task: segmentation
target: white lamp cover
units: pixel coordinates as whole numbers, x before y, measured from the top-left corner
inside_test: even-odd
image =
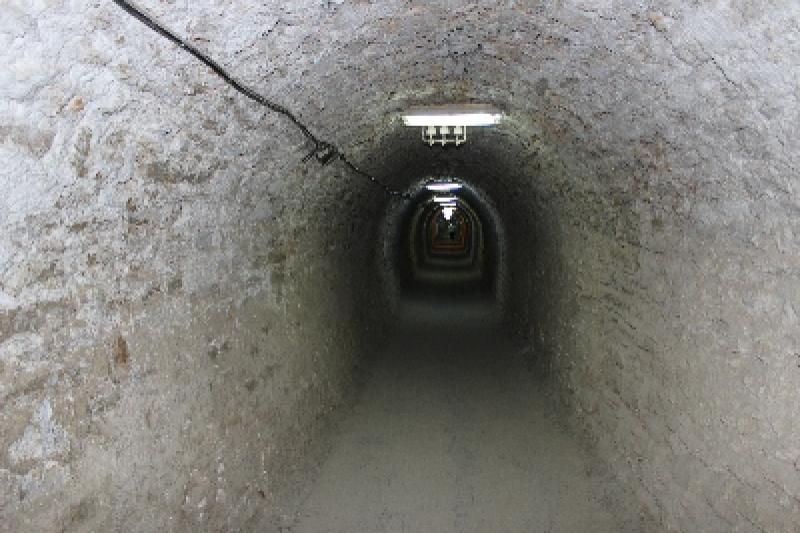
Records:
[[[497,124],[503,117],[502,111],[492,106],[483,104],[452,104],[450,105],[414,107],[407,110],[402,116],[403,121],[406,126],[445,126],[456,127],[479,126],[489,126]]]

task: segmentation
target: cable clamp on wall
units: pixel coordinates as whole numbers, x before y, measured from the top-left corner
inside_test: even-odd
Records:
[[[389,195],[401,197],[409,197],[406,193],[392,188],[372,175],[362,170],[355,165],[333,144],[322,140],[312,133],[306,124],[285,107],[268,99],[235,79],[219,64],[203,52],[146,14],[127,0],[112,0],[118,6],[131,16],[144,24],[155,32],[178,46],[211,69],[214,73],[234,89],[243,95],[276,113],[283,115],[314,144],[314,149],[302,161],[308,161],[313,157],[319,163],[324,166],[337,159],[342,161],[352,172],[369,180],[383,189]]]
[[[315,158],[321,165],[325,166],[340,155],[339,151],[331,144],[327,142],[319,142],[314,153]]]

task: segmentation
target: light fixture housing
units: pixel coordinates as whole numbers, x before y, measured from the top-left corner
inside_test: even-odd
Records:
[[[454,196],[438,197],[435,196],[433,199],[434,203],[445,204],[455,203],[458,199],[458,198]]]
[[[458,183],[452,182],[437,182],[435,183],[430,183],[426,185],[427,190],[434,192],[446,192],[455,191],[461,189],[462,185]]]
[[[502,112],[493,106],[484,104],[450,104],[452,105],[428,106],[421,106],[409,108],[402,116],[404,124],[408,126],[440,126],[444,125],[453,127],[458,126],[489,126],[497,124],[503,117]]]
[[[485,126],[492,126],[498,123],[503,117],[502,111],[492,106],[484,104],[451,104],[437,106],[413,107],[407,110],[402,116],[403,123],[407,126],[414,127],[422,127],[422,140],[431,146],[438,144],[442,145],[453,144],[457,146],[466,142],[468,127]]]

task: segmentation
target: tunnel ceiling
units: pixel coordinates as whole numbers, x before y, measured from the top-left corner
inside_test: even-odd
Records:
[[[359,165],[398,190],[415,191],[429,177],[463,179],[481,223],[503,318],[526,346],[520,353],[540,370],[619,477],[670,529],[728,531],[744,519],[757,530],[795,531],[800,510],[797,432],[799,271],[800,5],[796,0],[643,2],[631,0],[506,1],[224,0],[202,2],[141,0],[136,4],[210,55],[246,85],[295,113],[317,136],[333,143]],[[232,90],[199,63],[106,0],[9,0],[0,9],[0,396],[0,494],[12,494],[8,512],[0,501],[0,522],[17,531],[178,529],[171,518],[183,515],[183,530],[246,530],[310,444],[324,419],[346,400],[361,356],[385,336],[400,289],[397,245],[417,204],[389,195],[337,162],[324,167],[304,159],[312,148],[289,122]],[[503,125],[473,131],[460,149],[428,148],[417,129],[401,127],[398,115],[409,106],[463,102],[492,104],[508,114]]]
[[[660,171],[661,179],[652,187],[700,192],[704,187],[742,189],[737,181],[763,174],[757,166],[766,159],[785,165],[790,147],[777,140],[796,125],[797,70],[796,4],[781,2],[764,7],[749,3],[707,5],[668,1],[650,5],[639,2],[477,2],[262,2],[257,5],[234,1],[205,5],[142,2],[155,16],[208,51],[246,83],[295,111],[317,132],[378,172],[390,161],[389,174],[410,164],[432,169],[449,159],[413,143],[417,136],[400,130],[396,115],[411,104],[471,101],[492,103],[504,109],[510,118],[495,141],[478,148],[502,157],[523,151],[545,163],[557,161],[573,176],[593,176],[629,190],[651,171]],[[175,128],[208,121],[267,134],[251,137],[242,150],[263,153],[276,138],[285,137],[302,150],[300,135],[274,128],[272,118],[210,76],[206,69],[111,6],[85,15],[108,30],[99,53],[113,57],[119,79],[189,108]],[[187,94],[218,105],[186,105]],[[755,189],[790,186],[767,179]],[[482,139],[473,137],[463,151],[473,151]],[[237,119],[219,117],[230,105]],[[400,147],[412,163],[397,162]],[[101,42],[84,43],[99,49]]]

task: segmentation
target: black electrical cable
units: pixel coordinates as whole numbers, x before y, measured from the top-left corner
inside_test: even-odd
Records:
[[[304,162],[313,157],[323,166],[337,159],[341,160],[345,165],[349,169],[354,173],[368,179],[380,187],[389,195],[405,197],[410,197],[407,193],[393,189],[370,174],[362,170],[348,159],[336,146],[329,142],[320,139],[310,131],[308,127],[286,108],[270,100],[244,85],[228,74],[224,68],[200,50],[157,22],[126,0],[112,0],[123,10],[163,37],[176,44],[207,66],[229,85],[242,94],[272,111],[283,115],[291,121],[314,145],[314,150],[305,157]]]

